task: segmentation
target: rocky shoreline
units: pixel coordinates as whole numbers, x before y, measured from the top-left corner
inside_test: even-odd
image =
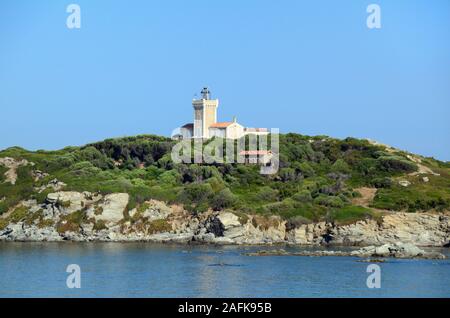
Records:
[[[340,251],[324,250],[312,251],[288,252],[284,249],[270,250],[263,250],[256,252],[246,254],[249,256],[308,256],[312,257],[329,256],[347,256],[365,258],[410,258],[433,259],[447,259],[444,254],[437,252],[423,250],[412,244],[398,242],[394,244],[386,244],[379,246],[372,246],[364,247],[360,249],[352,251]],[[382,262],[382,259],[377,261]]]
[[[379,246],[401,242],[423,247],[443,247],[450,243],[450,215],[446,213],[404,213],[400,212],[384,215],[381,220],[365,220],[346,225],[340,225],[323,222],[293,225],[275,216],[244,215],[229,211],[215,212],[211,211],[197,215],[189,213],[179,206],[173,205],[169,206],[162,202],[153,200],[140,207],[127,211],[129,196],[125,193],[104,195],[82,192],[61,191],[48,194],[44,203],[40,204],[33,200],[23,202],[14,210],[0,216],[0,220],[4,225],[0,230],[0,241],[25,241],[130,242],[187,243],[268,245],[277,244],[343,246]]]

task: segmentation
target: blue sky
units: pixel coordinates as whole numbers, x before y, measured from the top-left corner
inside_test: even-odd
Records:
[[[192,120],[191,98],[205,85],[209,86],[214,96],[220,99],[219,120],[230,120],[234,114],[240,123],[252,127],[274,127],[286,132],[314,135],[322,134],[342,138],[349,136],[374,139],[409,151],[450,161],[450,0],[341,1],[205,0],[112,1],[88,0],[57,1],[53,0],[1,0],[0,8],[0,149],[15,145],[30,149],[57,149],[69,145],[80,145],[105,138],[148,133],[167,135],[176,127]],[[71,30],[66,27],[66,6],[75,2],[81,6],[81,30]],[[371,30],[366,27],[366,8],[371,2],[381,5],[381,30]]]

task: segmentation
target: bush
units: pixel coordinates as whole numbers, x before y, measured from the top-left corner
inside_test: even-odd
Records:
[[[417,170],[418,169],[416,165],[412,162],[411,162],[404,158],[399,156],[382,156],[377,159],[380,169],[389,172],[413,172]]]
[[[157,220],[150,222],[148,228],[147,232],[148,234],[152,234],[164,232],[168,232],[172,230],[172,228],[170,224],[165,220],[161,219],[162,220]]]
[[[213,197],[214,193],[210,185],[206,183],[193,183],[186,186],[181,192],[178,197],[178,200],[185,205],[187,209],[193,212],[203,212],[207,210],[208,206],[209,200]]]
[[[292,210],[294,209],[293,202],[290,200],[285,200],[281,202],[276,202],[264,205],[263,208],[263,212],[267,214],[288,214]]]
[[[312,199],[311,192],[307,190],[301,190],[301,191],[293,195],[292,198],[293,200],[304,203],[312,202]]]
[[[302,216],[296,216],[288,219],[286,223],[286,229],[287,231],[292,230],[296,228],[298,228],[302,225],[306,224],[310,224],[312,221]]]
[[[371,183],[372,183],[373,186],[377,188],[390,188],[392,185],[392,181],[389,177],[386,177],[382,178],[374,178]]]
[[[86,177],[93,176],[97,175],[100,171],[100,169],[94,166],[91,162],[87,161],[82,161],[71,166],[71,173],[76,176],[81,177]]]
[[[370,210],[370,209],[359,206],[347,206],[337,210],[333,210],[330,214],[331,220],[341,224],[353,223],[359,220],[370,218],[378,220],[380,217]]]
[[[295,181],[297,178],[297,174],[295,170],[291,168],[281,168],[279,172],[279,175],[282,181],[286,182],[291,181]]]
[[[236,198],[232,192],[227,188],[225,188],[214,195],[210,202],[211,204],[212,209],[217,211],[220,210],[231,207],[236,201]]]
[[[266,202],[277,201],[278,199],[278,191],[267,186],[265,186],[261,188],[256,195],[256,198],[260,201]]]
[[[104,220],[98,220],[94,223],[93,230],[97,231],[101,231],[102,230],[107,229],[107,227]]]
[[[70,167],[71,165],[75,163],[77,159],[73,153],[68,153],[60,155],[59,155],[52,157],[43,159],[43,169],[49,172],[53,172]]]
[[[350,169],[348,165],[344,160],[340,159],[337,159],[331,167],[331,171],[333,172],[340,173],[349,173],[350,171]]]
[[[6,179],[5,173],[9,170],[9,169],[1,165],[0,166],[0,183],[3,183]]]
[[[82,224],[87,221],[87,219],[85,211],[81,210],[80,210],[67,215],[62,217],[60,221],[59,221],[57,225],[57,229],[58,233],[73,232],[78,232],[80,228],[81,224]]]
[[[9,221],[13,223],[16,223],[22,220],[26,217],[29,209],[23,206],[18,206],[9,216]]]
[[[8,226],[9,223],[8,220],[1,218],[0,219],[0,231],[4,229]]]
[[[339,208],[344,206],[344,203],[340,197],[334,196],[321,195],[323,194],[320,195],[314,199],[314,203],[316,204],[325,206],[330,207],[334,207]]]
[[[166,171],[159,176],[158,179],[162,184],[163,185],[172,185],[170,186],[176,185],[180,183],[182,179],[182,177],[178,171],[174,170],[168,170],[170,171]]]
[[[95,166],[101,169],[105,169],[112,168],[114,167],[114,163],[112,159],[109,158],[94,147],[90,146],[88,146],[78,152],[78,156],[80,161],[88,161],[90,162]]]
[[[315,171],[314,170],[308,163],[304,162],[303,162],[299,164],[299,169],[302,175],[306,178],[312,177],[315,175]]]

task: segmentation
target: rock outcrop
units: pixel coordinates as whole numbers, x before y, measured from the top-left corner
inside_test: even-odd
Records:
[[[17,178],[17,174],[16,170],[21,166],[34,165],[34,163],[29,163],[26,159],[18,160],[8,157],[2,157],[4,158],[0,158],[0,165],[2,165],[9,169],[5,172],[5,176],[6,178],[5,182],[10,182],[13,186],[16,182]]]
[[[283,249],[269,250],[264,250],[253,253],[248,253],[247,256],[351,256],[365,258],[373,257],[382,258],[411,258],[434,259],[445,259],[446,257],[442,253],[425,251],[412,244],[398,242],[394,244],[385,244],[381,246],[369,246],[353,251],[339,251],[327,250],[309,251],[309,250],[297,252],[288,252]]]
[[[162,202],[151,200],[128,211],[129,195],[125,193],[118,193],[103,195],[87,192],[59,191],[48,194],[46,202],[38,205],[34,200],[22,202],[17,208],[22,214],[11,211],[0,216],[0,240],[21,241],[58,241],[63,240],[86,241],[145,241],[185,243],[190,242],[221,244],[268,244],[283,243],[299,245],[318,245],[379,246],[401,242],[418,246],[444,246],[450,242],[450,214],[414,213],[393,213],[384,215],[381,220],[365,220],[346,225],[339,225],[323,222],[296,225],[288,224],[278,216],[247,215],[229,211],[216,212],[210,211],[196,215],[187,212],[181,206],[173,205],[169,206]]]
[[[418,213],[408,213],[399,212],[385,215],[384,215],[381,222],[373,220],[364,220],[348,225],[338,225],[322,222],[302,225],[289,232],[288,237],[288,241],[295,244],[300,244],[315,245],[320,244],[357,246],[378,245],[400,242],[409,243],[421,246],[442,246],[448,242],[450,237],[450,215],[446,214]]]
[[[93,217],[96,222],[100,220],[110,224],[116,223],[120,221],[124,218],[124,212],[128,204],[129,199],[129,195],[126,193],[116,193],[112,194],[109,194],[104,197],[98,205],[94,212],[95,213],[89,213],[88,215]]]

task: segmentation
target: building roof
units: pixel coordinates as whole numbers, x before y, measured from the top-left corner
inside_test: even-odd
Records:
[[[193,129],[193,123],[188,123],[184,125],[180,128]]]
[[[211,127],[208,128],[226,128],[230,125],[234,123],[232,122],[217,122],[219,123],[215,123],[209,126]]]
[[[238,154],[242,156],[243,155],[258,156],[271,154],[271,151],[265,150],[250,150],[246,151],[242,151]]]

